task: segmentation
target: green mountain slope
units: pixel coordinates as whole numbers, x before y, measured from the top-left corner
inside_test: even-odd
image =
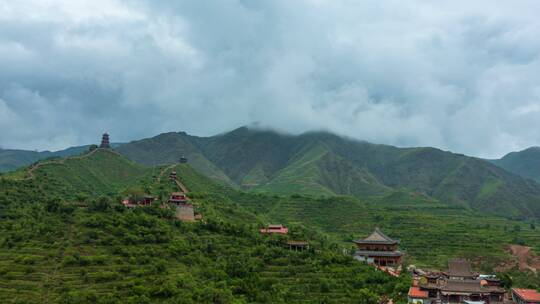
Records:
[[[282,193],[299,193],[319,195],[354,195],[360,197],[380,195],[391,189],[406,189],[434,197],[446,204],[460,206],[489,213],[519,218],[540,218],[540,185],[501,168],[487,161],[431,148],[401,148],[385,145],[378,145],[346,138],[324,132],[314,132],[297,135],[288,135],[266,130],[252,129],[244,127],[230,132],[210,137],[195,137],[182,132],[162,134],[152,138],[133,142],[116,147],[117,151],[134,161],[148,166],[176,163],[181,156],[186,156],[191,166],[199,172],[221,183],[240,187],[245,190]],[[529,155],[524,161],[517,161],[515,155],[510,155],[503,160],[516,173],[535,177],[535,149],[517,155]]]
[[[127,188],[136,183],[144,177],[151,177],[152,170],[133,162],[119,154],[111,150],[103,149],[98,149],[79,156],[38,162],[37,164],[29,168],[6,174],[6,177],[15,179],[36,180],[40,183],[48,185],[57,191],[61,191],[61,196],[73,198],[78,195],[100,195],[114,193]],[[59,188],[53,188],[55,186]]]
[[[181,133],[169,133],[136,142],[134,146],[124,146],[118,149],[133,160],[148,164],[172,162],[184,153],[193,159],[193,167],[202,173],[219,180],[227,180],[245,189],[282,193],[301,193],[327,195],[334,194],[355,195],[359,197],[378,195],[390,189],[404,188],[434,197],[449,205],[457,205],[494,214],[516,217],[540,217],[540,186],[504,170],[484,160],[430,148],[401,148],[385,145],[378,145],[345,138],[325,132],[312,132],[295,136],[243,127],[230,132],[210,137],[196,137]]]
[[[191,166],[203,174],[217,180],[230,184],[229,177],[222,172],[218,167],[208,160],[204,156],[197,147],[192,144],[187,134],[183,133],[171,133],[163,133],[153,138],[136,141],[121,145],[115,150],[134,161],[148,166],[152,166],[177,163],[182,156],[188,158]]]
[[[285,168],[277,172],[275,176],[267,183],[262,186],[255,188],[255,190],[278,193],[299,193],[321,195],[329,195],[342,194],[362,196],[368,196],[379,195],[391,189],[378,182],[376,178],[363,168],[356,167],[346,160],[334,154],[322,143],[317,143],[312,146],[307,147],[293,156]]]
[[[509,153],[502,158],[497,160],[489,160],[494,164],[510,172],[512,172],[521,176],[532,179],[540,183],[540,147],[532,147],[522,151]]]
[[[262,237],[257,230],[268,220],[249,211],[240,204],[244,200],[272,200],[276,198],[240,192],[216,183],[186,165],[159,167],[158,179],[147,178],[145,174],[153,169],[144,169],[112,151],[99,150],[82,158],[73,158],[58,164],[44,164],[35,170],[35,178],[17,179],[4,175],[0,178],[0,297],[7,303],[322,303],[377,303],[383,294],[403,302],[410,282],[408,277],[394,278],[352,260],[320,233],[291,225],[291,237],[308,240],[314,250],[295,252],[284,249],[282,237]],[[137,187],[158,197],[175,189],[166,176],[172,170],[177,171],[180,179],[188,187],[196,209],[203,214],[205,220],[197,223],[183,223],[174,219],[172,210],[160,207],[162,201],[145,208],[127,209],[115,198],[125,186]],[[82,189],[90,194],[84,202],[70,196],[66,189],[82,187],[85,183],[96,185]],[[109,191],[106,197],[98,196]]]

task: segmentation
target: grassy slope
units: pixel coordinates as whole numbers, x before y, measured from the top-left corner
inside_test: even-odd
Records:
[[[151,170],[143,167],[112,151],[108,150],[99,149],[87,157],[79,158],[69,158],[60,163],[54,163],[41,166],[33,172],[38,180],[45,180],[49,183],[55,183],[63,186],[64,192],[63,196],[67,196],[78,193],[91,194],[108,194],[115,193],[132,185],[137,183],[140,179],[151,174]]]
[[[253,199],[261,196],[241,193],[214,183],[197,173],[185,164],[167,170],[177,170],[181,179],[190,189],[198,210],[204,214],[206,223],[184,224],[171,219],[169,212],[156,206],[142,209],[126,210],[115,201],[104,205],[88,201],[88,208],[75,207],[68,201],[61,203],[51,197],[64,194],[65,188],[79,186],[79,181],[67,185],[68,179],[75,178],[71,170],[78,170],[79,179],[97,175],[115,176],[126,181],[124,173],[115,172],[99,173],[95,171],[117,171],[119,162],[117,155],[104,151],[86,160],[74,160],[67,162],[71,169],[66,171],[61,165],[46,166],[37,178],[23,181],[0,179],[0,298],[8,299],[6,303],[115,303],[146,303],[151,302],[178,303],[241,303],[248,302],[271,303],[354,303],[378,294],[390,294],[398,300],[397,291],[405,292],[409,283],[405,278],[403,283],[353,261],[326,244],[324,236],[299,228],[293,232],[296,237],[310,240],[318,252],[293,253],[283,249],[277,239],[261,237],[256,230],[266,219],[248,211],[233,201],[237,198],[248,196]],[[156,195],[172,190],[171,182],[164,178],[159,182],[143,179],[138,185]],[[96,195],[110,191],[103,184],[104,188],[87,188]],[[59,183],[49,183],[49,178],[54,178]]]
[[[298,152],[295,156],[291,158],[290,163],[283,169],[277,172],[274,178],[265,185],[254,189],[258,191],[264,191],[274,193],[294,193],[319,195],[327,195],[344,194],[366,196],[378,195],[390,190],[389,188],[381,184],[370,173],[365,170],[357,168],[342,158],[334,154],[322,143],[316,143]]]
[[[197,147],[192,144],[185,133],[165,133],[152,138],[133,142],[119,146],[116,150],[132,160],[148,166],[152,166],[176,163],[183,156],[188,158],[191,166],[203,174],[224,183],[231,184],[228,176],[223,173],[220,169],[202,155]]]

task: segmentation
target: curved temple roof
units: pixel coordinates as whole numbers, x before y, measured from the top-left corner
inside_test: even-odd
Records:
[[[374,232],[371,233],[367,238],[360,240],[355,240],[354,243],[361,244],[378,244],[391,245],[398,244],[400,240],[395,240],[389,237],[382,232],[379,228],[375,228]]]

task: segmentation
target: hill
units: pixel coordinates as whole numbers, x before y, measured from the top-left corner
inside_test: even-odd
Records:
[[[146,174],[153,169],[144,169],[112,151],[99,149],[90,154],[65,160],[61,163],[42,163],[28,178],[20,178],[20,173],[3,175],[0,180],[0,297],[7,303],[320,303],[378,303],[381,296],[386,295],[402,303],[410,282],[406,276],[394,278],[354,261],[329,242],[325,235],[291,224],[291,237],[308,240],[314,249],[302,252],[289,251],[283,247],[284,238],[260,236],[257,229],[268,220],[246,209],[234,200],[240,197],[254,199],[261,195],[243,193],[214,182],[186,165],[157,167],[155,179]],[[143,191],[160,198],[175,188],[167,177],[170,170],[176,170],[184,184],[190,188],[190,195],[198,211],[204,215],[204,221],[185,223],[176,220],[171,209],[161,207],[163,200],[150,206],[128,209],[121,205],[118,197],[127,185],[133,191]],[[83,190],[87,198],[72,197],[67,190],[79,187],[88,184]]]
[[[134,161],[147,166],[153,166],[176,163],[181,157],[185,157],[189,158],[191,166],[203,174],[224,183],[230,183],[229,177],[223,173],[220,169],[202,155],[199,149],[190,142],[189,137],[186,133],[169,133],[164,133],[152,138],[143,140],[135,141],[115,147],[117,151]]]
[[[401,148],[385,145],[378,145],[346,138],[324,132],[312,132],[294,136],[267,130],[260,130],[243,127],[230,132],[210,137],[196,137],[182,133],[170,133],[124,145],[118,150],[135,161],[162,163],[171,162],[183,153],[194,156],[193,167],[203,174],[216,178],[215,172],[219,172],[218,180],[226,180],[246,190],[280,193],[297,193],[313,195],[352,195],[361,197],[382,195],[392,189],[404,188],[431,196],[449,205],[460,206],[489,213],[519,218],[540,217],[540,185],[498,167],[484,160],[430,148]]]
[[[512,152],[504,156],[503,158],[495,160],[489,160],[494,164],[510,172],[512,172],[521,176],[532,179],[540,183],[540,147],[532,147],[518,152]]]
[[[88,146],[82,146],[80,147],[72,147],[67,149],[54,152],[46,151],[39,152],[35,151],[24,150],[0,149],[0,172],[5,172],[12,171],[17,169],[31,164],[37,161],[49,158],[65,157],[68,156],[78,155],[88,149]]]

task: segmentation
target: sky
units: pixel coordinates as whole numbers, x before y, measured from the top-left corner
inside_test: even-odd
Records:
[[[274,0],[270,1],[212,0],[183,1],[25,0],[0,0],[0,148],[51,150],[98,142],[102,132],[108,131],[113,142],[123,142],[152,136],[169,131],[182,131],[201,136],[209,136],[252,124],[295,134],[311,130],[325,130],[367,141],[402,146],[430,146],[474,156],[493,158],[540,143],[540,1],[422,1]]]

